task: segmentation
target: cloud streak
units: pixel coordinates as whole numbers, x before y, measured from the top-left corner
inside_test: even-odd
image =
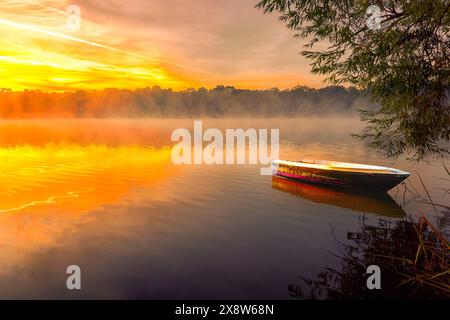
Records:
[[[42,88],[54,87],[63,90],[96,89],[114,86],[121,88],[142,87],[157,85],[179,89],[204,86],[213,87],[218,84],[230,85],[252,89],[278,87],[285,88],[297,85],[321,86],[321,79],[310,74],[308,62],[298,54],[301,46],[288,30],[273,16],[265,16],[254,7],[255,2],[236,0],[223,1],[213,0],[198,0],[194,4],[179,0],[158,1],[154,0],[103,1],[97,0],[82,0],[74,1],[82,10],[82,24],[79,32],[71,33],[65,28],[67,17],[65,9],[70,2],[59,0],[40,0],[26,1],[4,0],[0,6],[0,30],[5,36],[0,44],[0,68],[6,76],[0,82],[0,86],[14,89],[39,88],[42,82]],[[42,76],[50,71],[54,77]],[[72,81],[58,81],[69,77]],[[125,73],[128,81],[122,78]]]

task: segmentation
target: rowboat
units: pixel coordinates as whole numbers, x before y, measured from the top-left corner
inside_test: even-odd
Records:
[[[404,211],[388,193],[378,193],[367,192],[360,190],[355,190],[332,188],[320,185],[307,183],[300,183],[291,179],[287,179],[279,176],[272,176],[272,188],[307,200],[313,202],[348,209],[355,212],[361,212],[380,215],[386,217],[401,218],[407,215]]]
[[[321,184],[335,187],[344,188],[385,192],[391,189],[407,178],[411,173],[388,167],[321,160],[303,160],[299,161],[279,160],[274,160],[272,163],[273,174],[282,177],[304,182]]]

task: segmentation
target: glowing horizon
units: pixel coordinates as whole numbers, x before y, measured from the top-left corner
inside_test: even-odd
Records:
[[[178,90],[203,87],[212,88],[219,84],[249,89],[290,88],[299,85],[322,87],[321,78],[310,74],[307,62],[298,53],[301,46],[288,30],[273,16],[265,16],[250,3],[244,3],[233,0],[226,4],[212,1],[200,0],[197,8],[187,8],[180,0],[171,0],[169,5],[153,1],[132,0],[125,6],[116,0],[106,2],[87,0],[70,1],[60,0],[3,0],[0,6],[0,31],[2,35],[0,42],[0,88],[7,88],[16,91],[39,89],[45,91],[68,91],[111,88],[130,89],[158,86]],[[68,16],[66,9],[72,3],[82,8],[80,29],[72,33],[67,27]],[[169,7],[174,8],[170,16],[166,13]],[[243,40],[244,33],[251,37]],[[170,21],[179,18],[178,22]]]

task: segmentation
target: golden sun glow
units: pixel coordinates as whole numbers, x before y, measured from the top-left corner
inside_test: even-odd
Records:
[[[97,203],[102,204],[114,202],[117,197],[122,196],[128,187],[126,181],[151,181],[155,174],[160,173],[162,165],[169,163],[170,159],[170,148],[157,149],[129,146],[113,148],[99,145],[82,146],[74,145],[50,145],[43,147],[21,146],[13,148],[0,148],[0,160],[3,164],[0,179],[3,186],[0,190],[0,214],[10,213],[36,206],[58,206],[59,200],[65,203],[65,208],[70,204],[77,207],[86,205],[93,206]],[[76,199],[80,192],[86,195],[82,198],[93,200],[81,204]],[[141,164],[139,166],[128,166],[129,162]],[[76,174],[83,175],[83,179],[74,178]],[[45,188],[38,182],[45,179]],[[103,190],[104,196],[100,195],[98,190]],[[15,196],[20,193],[20,197]]]
[[[110,39],[99,26],[88,21],[83,21],[78,32],[71,34],[67,30],[65,22],[67,15],[63,9],[65,5],[64,1],[55,2],[61,9],[45,6],[46,1],[25,1],[23,5],[10,0],[10,5],[2,3],[2,13],[0,17],[0,31],[2,35],[0,42],[0,68],[2,76],[0,80],[0,87],[16,90],[31,89],[41,89],[51,91],[62,91],[78,89],[96,89],[109,87],[122,88],[132,88],[156,85],[178,89],[189,86],[186,82],[172,70],[162,65],[171,65],[175,68],[181,68],[201,72],[190,67],[175,63],[162,61],[155,50],[151,53],[143,54],[126,50],[120,48],[120,40],[118,46],[114,46],[114,39]],[[27,17],[32,14],[38,15],[45,23],[37,25],[33,23],[36,16]],[[15,12],[20,8],[25,9],[19,17]],[[83,37],[96,39],[94,41],[88,40]],[[104,43],[111,42],[111,45]]]
[[[2,167],[0,174],[0,241],[3,245],[0,253],[1,269],[0,273],[7,272],[22,261],[29,253],[55,244],[76,225],[88,222],[92,217],[91,213],[110,205],[118,205],[133,198],[132,194],[141,188],[147,190],[145,196],[158,200],[165,199],[164,189],[156,188],[158,184],[174,174],[174,169],[170,164],[170,148],[159,149],[134,146],[111,147],[103,145],[80,146],[75,144],[57,145],[48,144],[44,146],[17,146],[13,148],[0,148],[0,160]]]
[[[202,0],[195,6],[183,7],[178,1],[164,3],[160,1],[132,0],[123,3],[118,1],[14,0],[1,0],[0,5],[0,87],[14,90],[35,89],[46,91],[68,91],[111,88],[131,89],[156,86],[178,90],[202,86],[210,88],[220,84],[252,89],[289,88],[302,84],[317,87],[322,85],[320,78],[311,78],[308,65],[298,54],[299,46],[290,33],[273,17],[264,16],[250,4],[235,1],[227,2]],[[73,14],[66,9],[75,2],[82,9],[79,23],[75,29],[71,29],[68,24]],[[239,30],[236,29],[236,19],[240,20]],[[261,32],[261,26],[268,28],[267,32]]]

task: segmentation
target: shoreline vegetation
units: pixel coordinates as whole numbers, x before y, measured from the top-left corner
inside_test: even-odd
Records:
[[[358,109],[376,110],[376,104],[371,103],[364,93],[353,87],[346,88],[342,86],[330,86],[318,89],[301,86],[292,89],[282,90],[275,88],[264,90],[255,90],[239,89],[219,85],[212,89],[203,88],[180,91],[174,91],[170,89],[163,89],[157,86],[132,90],[126,89],[82,90],[71,92],[46,92],[38,90],[13,91],[9,89],[0,89],[0,119],[71,118],[95,119],[110,118],[186,118],[202,116],[214,118],[221,117],[256,117],[267,118],[305,116],[357,116]]]
[[[393,225],[381,219],[378,226],[365,225],[363,218],[357,232],[347,233],[347,243],[342,243],[342,255],[337,255],[341,260],[341,270],[328,268],[319,273],[316,279],[307,278],[300,276],[300,283],[288,285],[288,290],[291,297],[302,299],[329,299],[333,300],[352,299],[448,299],[450,295],[450,242],[443,232],[434,227],[423,215],[417,220],[411,217],[397,221]],[[370,290],[365,286],[366,268],[370,265],[380,265],[383,271],[381,290]]]
[[[317,2],[312,0],[259,0],[255,7],[265,14],[275,13],[288,29],[295,33],[303,46],[302,56],[309,60],[312,73],[325,76],[325,82],[336,85],[348,84],[366,92],[372,101],[379,103],[380,109],[373,111],[364,109],[360,113],[362,118],[368,125],[358,137],[368,142],[371,148],[383,151],[388,157],[394,157],[411,152],[416,160],[423,160],[428,154],[449,155],[449,149],[440,142],[450,142],[450,66],[449,45],[450,5],[448,0],[395,1],[381,0],[375,2],[355,0]],[[376,19],[368,10],[377,11]]]
[[[377,225],[365,224],[365,218],[361,216],[358,231],[347,233],[346,242],[337,241],[342,246],[340,255],[336,255],[341,261],[341,269],[327,268],[318,274],[316,278],[307,278],[299,275],[300,282],[288,286],[289,295],[294,298],[303,299],[328,299],[332,300],[355,299],[450,299],[450,246],[449,229],[450,206],[440,205],[434,202],[420,175],[416,171],[426,196],[421,195],[411,183],[412,191],[403,181],[403,199],[408,191],[413,195],[411,201],[421,202],[430,205],[436,214],[436,224],[434,224],[424,215],[417,217],[411,215],[393,222],[380,218]],[[383,271],[381,290],[371,290],[363,285],[366,276],[365,269],[370,265],[380,265]],[[442,179],[450,182],[450,171],[443,162],[443,167],[448,176]],[[449,193],[450,189],[446,189],[443,196]]]

